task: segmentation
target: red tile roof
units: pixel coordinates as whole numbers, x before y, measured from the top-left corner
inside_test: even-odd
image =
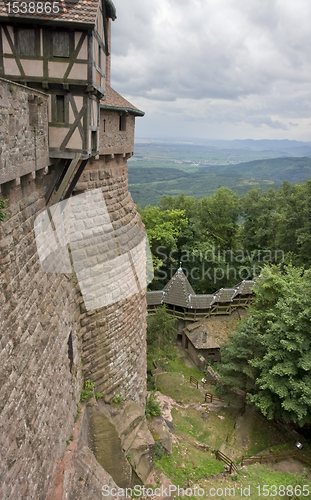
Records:
[[[56,3],[59,8],[59,13],[16,13],[12,13],[13,3],[10,4],[11,14],[8,11],[8,1],[0,0],[0,18],[5,18],[12,21],[16,19],[28,19],[35,20],[39,22],[42,21],[57,22],[83,23],[89,25],[94,25],[96,20],[99,6],[101,0],[60,0],[57,2],[49,1],[51,2],[43,1],[43,5],[48,5],[49,2],[53,11],[53,3]],[[114,20],[116,17],[116,11],[112,0],[105,0],[107,15]],[[17,2],[17,3],[22,10],[21,2]],[[35,5],[37,5],[38,1],[34,1]],[[26,5],[30,5],[28,1]]]
[[[140,110],[125,99],[119,94],[109,86],[106,83],[105,94],[105,99],[101,101],[101,108],[106,109],[118,110],[122,111],[126,111],[133,114],[137,116],[143,116],[144,112]]]

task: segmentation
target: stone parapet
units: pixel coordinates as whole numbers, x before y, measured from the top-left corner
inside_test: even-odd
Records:
[[[134,141],[135,119],[135,115],[128,113],[124,113],[113,110],[105,109],[100,109],[100,125],[99,148],[99,153],[102,155],[117,154],[132,155],[134,150]]]
[[[0,184],[13,180],[30,173],[41,169],[49,165],[49,155],[47,135],[48,131],[48,95],[15,83],[0,78]]]

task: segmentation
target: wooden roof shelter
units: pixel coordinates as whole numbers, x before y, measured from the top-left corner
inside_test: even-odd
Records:
[[[161,291],[153,291],[147,292],[147,301],[148,311],[151,312],[163,303],[169,306],[168,311],[177,318],[192,321],[196,321],[213,315],[226,315],[230,314],[236,309],[240,307],[244,308],[251,304],[252,297],[252,290],[255,284],[254,280],[245,280],[239,283],[234,288],[222,288],[213,294],[202,295],[197,295],[194,291],[181,267],[180,267]]]

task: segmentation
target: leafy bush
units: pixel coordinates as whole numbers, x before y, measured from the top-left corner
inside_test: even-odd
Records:
[[[161,459],[163,455],[162,446],[160,442],[161,441],[155,441],[154,452],[155,460],[161,460]]]
[[[113,403],[117,404],[121,404],[123,400],[123,396],[119,394],[116,394],[113,399]]]
[[[152,416],[161,416],[162,412],[161,413],[160,403],[156,401],[155,397],[155,393],[153,390],[146,398],[146,403],[145,414],[148,419]]]
[[[82,403],[83,402],[87,401],[91,398],[94,397],[94,387],[95,385],[93,381],[91,380],[86,380],[84,385],[84,389],[82,390],[80,399]]]

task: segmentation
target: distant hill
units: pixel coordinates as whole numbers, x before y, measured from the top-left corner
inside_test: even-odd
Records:
[[[257,160],[246,162],[231,166],[226,165],[217,167],[217,171],[219,174],[224,173],[234,172],[234,174],[242,176],[244,178],[251,178],[256,177],[268,180],[272,180],[277,182],[281,182],[287,180],[293,183],[300,182],[310,177],[311,177],[311,158],[307,157],[293,157],[288,158],[276,158],[261,160]],[[202,168],[202,172],[208,170],[208,168]]]
[[[270,187],[277,189],[286,180],[296,184],[311,177],[311,157],[279,157],[266,159],[249,161],[236,164],[220,165],[193,166],[186,169],[154,166],[155,162],[150,163],[146,160],[146,166],[144,167],[144,160],[139,161],[139,168],[135,166],[138,162],[131,164],[129,168],[129,188],[135,202],[144,207],[148,204],[156,205],[163,194],[172,195],[178,195],[181,191],[186,195],[200,197],[213,194],[216,190],[223,186],[230,188],[239,194],[244,194],[253,187],[266,190]]]

